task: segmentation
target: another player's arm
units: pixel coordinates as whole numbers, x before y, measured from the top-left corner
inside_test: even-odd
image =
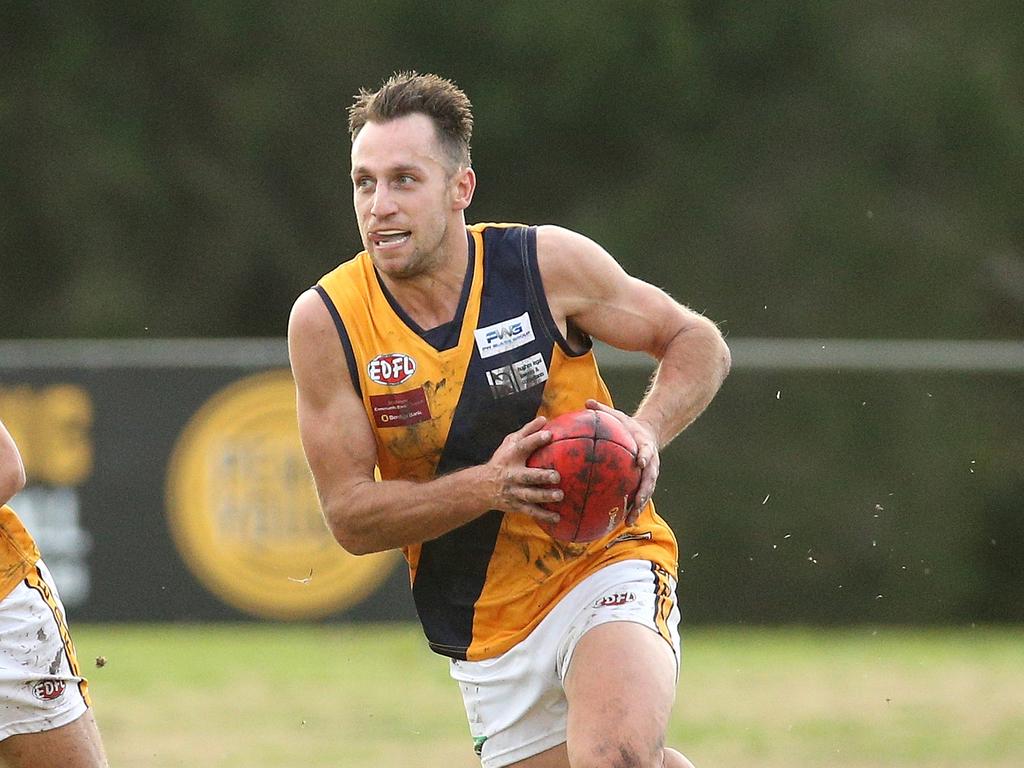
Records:
[[[619,349],[646,352],[659,362],[647,393],[632,418],[626,420],[639,444],[638,461],[645,471],[637,497],[637,509],[643,505],[653,492],[660,463],[658,452],[702,413],[719,389],[731,366],[730,352],[715,323],[675,301],[661,289],[627,274],[605,250],[585,236],[557,227],[546,226],[538,228],[538,257],[546,292],[556,321],[564,325],[563,331],[572,326]],[[589,407],[602,407],[590,402]]]
[[[26,485],[26,475],[21,456],[13,439],[4,424],[0,420],[0,505],[5,504]]]
[[[289,354],[297,391],[298,422],[303,446],[316,486],[323,515],[336,540],[349,552],[361,554],[406,546],[435,538],[493,509],[522,513],[554,522],[558,517],[538,505],[556,499],[559,492],[542,486],[557,482],[557,476],[547,470],[526,468],[525,458],[551,438],[538,418],[507,437],[486,464],[464,469],[427,482],[396,480],[375,482],[376,441],[362,402],[352,384],[334,323],[316,291],[307,291],[295,302],[289,324]]]

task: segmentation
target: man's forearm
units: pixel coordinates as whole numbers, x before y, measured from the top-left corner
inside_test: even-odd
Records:
[[[696,419],[708,406],[721,386],[730,369],[731,357],[728,347],[714,323],[703,318],[698,322],[690,325],[680,331],[667,346],[646,394],[633,417],[649,425],[654,429],[660,448],[665,446]]]
[[[354,554],[364,554],[407,546],[436,538],[476,518],[488,510],[492,483],[489,478],[490,468],[483,465],[462,470],[428,481],[391,480],[376,482],[367,480],[351,487],[334,499],[321,501],[324,516],[333,535],[344,548]]]

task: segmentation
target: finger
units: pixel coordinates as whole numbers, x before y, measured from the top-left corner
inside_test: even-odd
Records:
[[[641,481],[634,500],[634,504],[627,514],[626,522],[630,525],[634,524],[639,515],[650,500],[653,494],[657,479],[657,472],[654,466],[643,472],[641,476]]]
[[[552,438],[552,433],[548,430],[543,429],[520,437],[514,441],[514,448],[517,454],[524,459],[528,457],[536,450],[550,442]]]
[[[552,469],[534,468],[524,467],[520,473],[517,473],[516,478],[521,485],[533,487],[538,486],[558,486],[561,480],[560,473]]]
[[[627,515],[627,522],[633,524],[650,501],[651,496],[649,491],[639,491],[632,507]]]
[[[649,465],[653,463],[658,454],[654,445],[648,442],[638,444],[636,459],[636,463],[641,469],[645,469]]]
[[[615,417],[619,420],[625,422],[626,415],[623,411],[619,410],[593,399],[588,399],[585,403],[585,408],[592,410],[601,411]]]
[[[542,507],[533,505],[524,505],[516,510],[516,511],[533,518],[539,521],[551,524],[556,524],[561,521],[561,516]]]
[[[631,526],[635,524],[641,513],[646,506],[649,500],[649,496],[638,491],[633,505],[629,510],[626,516],[626,525]]]
[[[642,473],[638,494],[645,502],[652,497],[658,477],[658,467],[656,463],[651,463]]]
[[[508,470],[507,479],[508,487],[514,492],[517,487],[532,487],[549,486],[556,487],[560,484],[561,476],[556,470],[542,467],[533,468],[524,466]]]
[[[541,429],[547,420],[545,416],[537,416],[518,430],[514,434],[524,437],[534,433]]]
[[[556,487],[544,486],[539,487],[535,486],[523,487],[518,491],[517,495],[520,500],[530,505],[535,505],[552,504],[560,502],[564,497],[564,492],[560,489]]]

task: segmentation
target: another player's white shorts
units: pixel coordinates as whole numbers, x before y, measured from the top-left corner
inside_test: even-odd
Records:
[[[460,685],[474,743],[484,768],[501,768],[566,742],[567,704],[563,684],[576,645],[587,630],[607,622],[625,621],[641,624],[662,635],[674,650],[678,675],[680,648],[678,631],[679,612],[675,594],[675,581],[667,572],[647,561],[633,560],[610,564],[586,578],[565,596],[526,639],[502,655],[479,661],[451,661],[451,675]]]
[[[88,707],[87,683],[80,675],[73,644],[67,628],[63,606],[49,572],[41,559],[32,574],[21,582],[0,603],[0,740],[19,734],[41,732],[68,724],[82,715]]]

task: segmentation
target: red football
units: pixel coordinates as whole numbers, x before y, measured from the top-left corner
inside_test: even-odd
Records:
[[[552,432],[552,441],[536,451],[528,458],[527,465],[536,468],[550,468],[559,471],[564,498],[560,503],[545,503],[544,507],[561,515],[559,523],[539,523],[555,539],[577,542],[593,541],[609,533],[622,522],[639,486],[641,471],[636,464],[637,446],[633,438],[619,420],[600,411],[586,409],[561,415],[548,421],[544,428]]]

